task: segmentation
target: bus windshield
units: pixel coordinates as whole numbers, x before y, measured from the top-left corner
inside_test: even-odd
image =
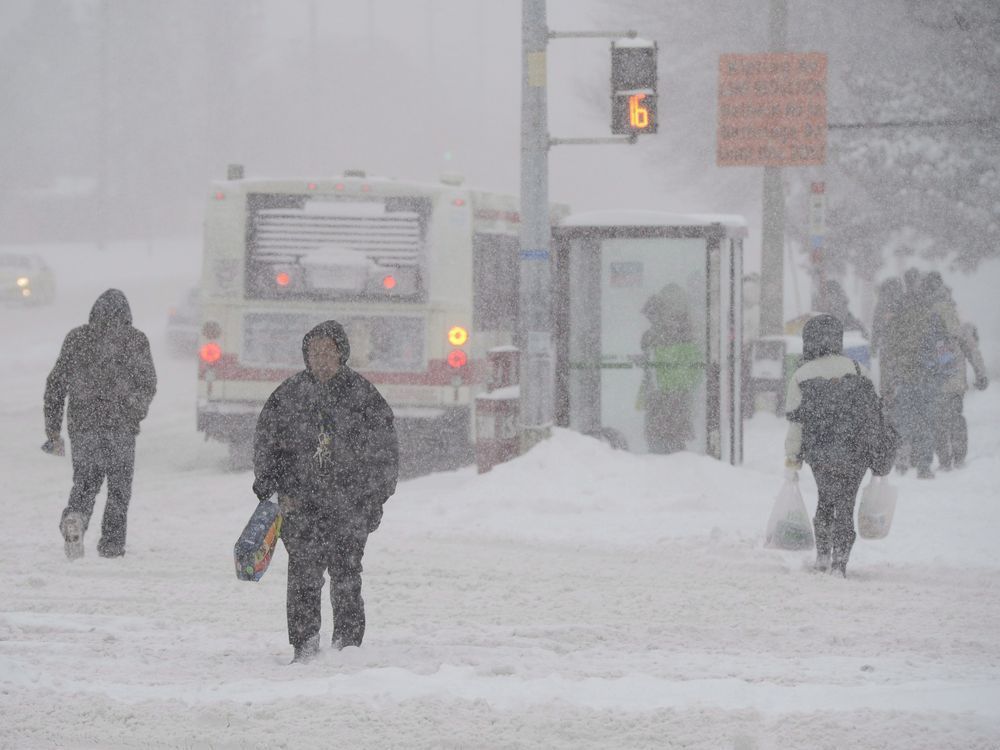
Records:
[[[246,289],[248,298],[354,299],[380,302],[393,299],[416,301],[423,299],[428,227],[432,205],[430,199],[421,197],[374,197],[256,193],[248,195]]]

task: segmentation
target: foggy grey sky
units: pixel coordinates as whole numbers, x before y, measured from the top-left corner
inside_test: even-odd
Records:
[[[360,167],[375,175],[435,181],[442,172],[461,172],[470,186],[516,192],[519,186],[521,0],[175,0],[167,5],[105,0],[112,22],[109,147],[111,180],[141,231],[198,236],[207,182],[224,176],[226,163],[243,162],[250,176],[320,176]],[[557,146],[550,151],[550,197],[578,211],[624,208],[745,215],[749,225],[747,268],[758,265],[761,169],[715,167],[716,68],[719,52],[760,52],[766,45],[766,2],[723,0],[688,5],[637,0],[548,0],[548,24],[553,30],[635,29],[660,43],[660,132],[632,146]],[[65,116],[81,109],[97,110],[96,75],[64,81],[97,57],[96,23],[103,0],[7,0],[0,5],[0,40],[19,63],[11,74],[18,97],[10,103],[0,198],[20,192],[52,190],[58,177],[95,181],[97,170],[98,117],[89,110],[59,130]],[[830,52],[830,118],[858,116],[843,93],[844,67],[856,64],[876,75],[909,70],[943,54],[933,28],[900,23],[910,5],[902,0],[823,2],[798,0],[789,7],[788,49]],[[609,135],[609,41],[553,40],[549,46],[549,122],[552,137]],[[69,7],[86,28],[75,51],[61,44],[66,31],[43,25],[51,39],[26,37],[23,25],[39,7],[56,16]],[[822,178],[822,168],[785,171],[789,186],[788,216],[801,222],[806,209],[800,185]],[[12,225],[0,210],[0,242]]]

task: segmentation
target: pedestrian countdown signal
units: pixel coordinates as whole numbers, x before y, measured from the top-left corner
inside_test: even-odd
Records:
[[[611,132],[615,134],[644,134],[657,132],[657,46],[655,42],[636,39],[613,41],[611,47],[611,88],[612,110]]]

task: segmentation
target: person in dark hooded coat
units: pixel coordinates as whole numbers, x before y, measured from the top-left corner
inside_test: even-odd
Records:
[[[283,517],[282,538],[289,556],[286,606],[289,641],[295,651],[293,661],[306,661],[318,654],[324,572],[329,572],[331,601],[334,612],[333,647],[360,646],[365,632],[365,613],[361,590],[362,559],[368,535],[379,527],[385,501],[394,493],[398,475],[398,447],[393,412],[374,385],[347,366],[351,348],[345,330],[337,321],[329,320],[316,326],[304,336],[302,348],[306,369],[285,380],[267,400],[257,422],[254,447],[255,495],[264,501],[276,494]]]
[[[107,495],[98,550],[103,557],[119,557],[125,553],[127,518],[133,477],[136,436],[156,391],[156,375],[147,337],[133,326],[130,306],[124,294],[116,289],[109,289],[96,300],[90,313],[89,322],[70,331],[65,338],[57,360],[47,379],[44,397],[46,441],[42,449],[59,456],[65,452],[60,435],[67,398],[66,419],[73,465],[73,488],[60,522],[67,556],[72,559],[83,555],[83,536],[88,526],[98,492],[107,478]]]
[[[833,315],[823,314],[810,319],[803,329],[803,362],[789,380],[786,399],[788,426],[785,445],[787,473],[796,482],[803,461],[810,464],[818,489],[818,502],[814,523],[817,556],[816,569],[844,576],[848,559],[856,537],[853,514],[858,489],[869,466],[868,456],[857,433],[839,436],[832,442],[823,439],[830,433],[821,434],[821,420],[835,420],[844,415],[835,413],[851,406],[839,398],[837,389],[848,376],[869,378],[858,363],[843,355],[843,325]],[[822,407],[833,405],[832,413]]]

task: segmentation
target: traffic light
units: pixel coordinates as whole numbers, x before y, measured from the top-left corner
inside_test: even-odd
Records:
[[[613,41],[611,45],[611,88],[612,110],[611,131],[615,134],[644,134],[657,132],[657,44],[651,41],[636,39]]]

